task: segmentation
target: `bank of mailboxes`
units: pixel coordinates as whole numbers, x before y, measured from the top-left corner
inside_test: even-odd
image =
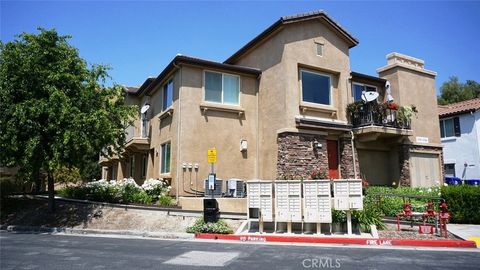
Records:
[[[260,218],[264,221],[269,222],[273,221],[273,185],[272,181],[264,181],[257,180],[253,181],[249,181],[247,184],[247,192],[248,200],[247,198],[248,210],[248,219],[256,219],[260,220]]]
[[[302,198],[301,194],[302,190],[301,181],[275,181],[275,220],[278,222],[302,222]]]
[[[345,180],[337,180],[333,181],[334,193],[334,209],[339,210],[359,210],[363,209],[362,183],[361,179],[349,179]]]
[[[362,181],[359,179],[339,179],[334,181],[326,180],[306,180],[302,182],[298,180],[272,181],[266,181],[256,180],[247,182],[248,219],[259,219],[261,214],[263,221],[268,222],[274,221],[273,206],[275,203],[275,222],[295,222],[322,223],[332,223],[332,200],[333,202],[333,209],[340,210],[363,210]],[[331,190],[333,184],[333,199],[331,195]],[[303,197],[302,194],[302,185],[303,187]]]
[[[329,180],[312,180],[310,181],[306,181],[303,183],[304,203],[304,222],[313,223],[332,223],[331,198],[331,186]]]

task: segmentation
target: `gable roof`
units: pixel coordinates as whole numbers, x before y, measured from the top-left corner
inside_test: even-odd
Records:
[[[471,112],[473,112],[477,110],[480,110],[480,98],[477,98],[460,102],[459,102],[446,105],[439,105],[438,108],[438,112],[440,117],[443,117],[455,115]]]
[[[245,45],[230,57],[223,62],[232,64],[239,58],[252,48],[267,38],[273,33],[285,25],[288,24],[310,20],[316,19],[320,19],[335,30],[339,34],[349,43],[349,49],[355,46],[359,43],[358,39],[357,39],[339,24],[330,17],[322,10],[315,11],[287,16],[282,17],[269,27]]]
[[[237,65],[232,65],[198,58],[187,56],[181,55],[177,55],[166,67],[157,77],[151,77],[146,80],[136,91],[127,91],[127,93],[137,96],[150,93],[157,85],[163,82],[168,75],[173,71],[183,64],[222,70],[257,76],[261,74],[261,70],[249,67]]]

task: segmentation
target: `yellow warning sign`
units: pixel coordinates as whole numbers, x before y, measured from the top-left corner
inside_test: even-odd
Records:
[[[210,148],[212,149],[208,149],[208,153],[207,155],[208,159],[208,163],[216,163],[217,159],[217,153],[215,148]]]

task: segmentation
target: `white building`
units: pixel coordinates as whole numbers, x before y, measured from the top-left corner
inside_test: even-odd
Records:
[[[438,107],[441,133],[441,139],[443,146],[445,176],[455,176],[464,179],[480,179],[480,98],[479,98]]]

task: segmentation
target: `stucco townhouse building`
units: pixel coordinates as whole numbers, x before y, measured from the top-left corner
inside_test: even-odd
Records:
[[[138,105],[138,117],[133,125],[127,128],[127,143],[122,157],[100,158],[105,179],[132,177],[139,183],[149,178],[164,178],[171,182],[173,195],[188,196],[203,190],[203,183],[211,169],[207,161],[207,149],[215,147],[217,151],[217,162],[214,167],[218,179],[264,179],[308,178],[313,170],[325,169],[331,178],[363,178],[376,185],[432,186],[442,179],[442,155],[435,89],[435,72],[425,69],[423,60],[396,53],[387,55],[387,64],[377,70],[379,77],[353,72],[350,68],[350,50],[360,42],[323,11],[282,17],[223,62],[215,62],[178,54],[156,78],[149,78],[139,87],[126,87],[127,103]],[[375,114],[368,104],[350,106],[368,92],[377,92],[379,97],[369,103],[382,105],[390,94],[396,104],[403,106],[415,105],[418,112],[408,123],[399,124],[395,119],[395,107],[386,114]],[[390,85],[390,92],[386,91],[386,85]]]

